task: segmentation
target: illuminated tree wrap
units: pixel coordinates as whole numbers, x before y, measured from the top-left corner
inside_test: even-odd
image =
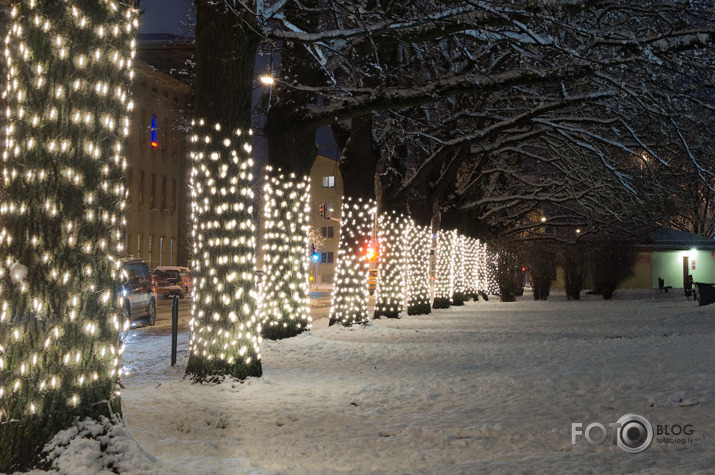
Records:
[[[257,316],[255,282],[255,228],[253,216],[253,161],[250,157],[249,133],[239,130],[225,130],[218,124],[208,125],[203,119],[193,122],[191,184],[195,282],[190,324],[191,332],[189,343],[190,355],[186,373],[196,381],[213,380],[225,375],[241,379],[261,375],[260,348],[260,323]]]
[[[405,278],[405,267],[406,261],[404,239],[407,219],[393,211],[379,216],[378,221],[378,238],[379,260],[374,317],[378,318],[383,315],[389,318],[397,318],[404,308]]]
[[[465,237],[459,234],[455,230],[452,235],[453,241],[453,252],[454,284],[452,298],[452,306],[462,306],[467,298],[466,291],[467,291],[466,272],[466,265],[465,261],[466,257],[466,250]]]
[[[368,279],[369,262],[365,254],[371,235],[375,210],[375,204],[373,200],[363,201],[360,197],[356,200],[349,197],[344,197],[342,203],[341,214],[340,238],[335,282],[331,300],[330,320],[329,325],[340,323],[345,326],[368,322]]]
[[[430,272],[430,262],[429,264],[431,241],[431,233],[428,229],[409,222],[405,240],[406,244],[407,276],[406,274],[407,298],[407,311],[408,315],[412,315],[427,314],[431,313],[429,280]]]
[[[136,29],[138,24],[136,13],[126,2],[37,0],[18,2],[13,7],[4,51],[8,75],[4,91],[6,139],[3,154],[3,200],[0,206],[0,436],[0,472],[28,469],[37,463],[43,447],[55,433],[72,426],[78,418],[120,415],[119,391],[121,343],[119,333],[129,327],[118,296],[123,242],[125,196],[124,171],[126,163],[123,145],[128,132]]]
[[[478,301],[479,289],[479,283],[480,247],[479,240],[468,238],[466,241],[466,249],[465,260],[466,266],[465,270],[466,282],[466,295],[471,298],[476,302]]]
[[[437,252],[437,256],[435,272],[435,283],[433,308],[437,309],[442,308],[449,308],[452,302],[453,291],[454,287],[454,243],[453,232],[439,231],[438,235]]]
[[[261,286],[261,297],[259,301],[259,312],[263,338],[279,339],[293,336],[310,327],[308,296],[308,273],[309,267],[308,240],[310,201],[310,178],[306,176],[300,179],[293,173],[286,175],[281,170],[266,166],[264,176],[264,212],[265,242],[263,250],[264,262],[264,279]]]

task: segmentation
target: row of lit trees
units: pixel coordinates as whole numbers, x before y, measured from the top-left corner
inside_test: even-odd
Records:
[[[453,305],[463,305],[464,301],[496,291],[495,270],[495,255],[489,251],[484,243],[460,234],[456,231],[441,231],[433,236],[429,228],[420,226],[408,217],[393,211],[383,213],[375,220],[373,203],[355,202],[346,197],[343,207],[343,218],[341,222],[341,239],[330,316],[330,324],[340,323],[347,326],[368,321],[368,284],[367,275],[369,264],[364,252],[372,242],[372,221],[377,225],[377,247],[379,251],[374,317],[396,318],[406,308],[409,315],[431,313],[430,260],[436,254],[436,265],[434,275],[434,308],[447,308]]]

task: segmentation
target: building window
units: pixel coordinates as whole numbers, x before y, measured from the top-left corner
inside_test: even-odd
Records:
[[[137,256],[138,258],[142,258],[142,253],[143,249],[142,248],[143,240],[143,236],[142,234],[138,234],[137,237]]]
[[[172,137],[171,141],[172,151],[171,149],[172,157],[176,159],[177,153],[177,137],[176,128],[174,127],[171,132],[171,137]]]
[[[142,170],[140,170],[139,175],[139,183],[138,204],[142,207],[145,203],[145,172]]]
[[[170,239],[170,254],[169,258],[170,260],[169,265],[174,265],[174,243],[175,239],[173,237],[171,238]]]
[[[165,118],[163,122],[163,126],[162,135],[161,133],[163,143],[162,144],[162,151],[167,151],[168,147],[168,119]]]
[[[334,227],[332,226],[323,226],[325,227],[321,227],[321,235],[326,238],[333,238],[334,236]]]
[[[154,237],[153,235],[149,235],[148,244],[148,265],[151,269],[153,267],[152,263],[153,253],[153,243]]]
[[[164,238],[162,235],[159,240],[159,264],[160,266],[163,265],[163,252]]]
[[[333,176],[324,176],[326,177],[322,177],[322,187],[327,188],[334,187],[335,185],[335,177]]]
[[[323,263],[333,263],[333,252],[323,252],[325,253],[321,253],[321,258],[320,262]]]
[[[126,244],[125,255],[131,255],[131,247],[132,237],[131,233],[127,233],[126,236]]]
[[[156,114],[152,114],[151,123],[151,147],[155,149],[158,148],[158,132],[159,134],[158,126],[159,122],[158,121],[158,117]]]
[[[166,176],[162,176],[161,198],[161,209],[163,210],[167,210],[167,178]]]
[[[150,208],[152,209],[156,209],[156,174],[152,173],[151,175],[150,190]]]
[[[133,199],[133,195],[132,191],[133,185],[133,169],[128,167],[127,172],[127,182],[126,199],[128,203],[131,203]]]
[[[177,181],[176,179],[172,179],[172,193],[171,210],[172,212],[176,212],[177,204]]]
[[[140,125],[139,142],[142,146],[145,142],[145,140],[147,121],[147,115],[146,110],[142,110],[141,113]]]

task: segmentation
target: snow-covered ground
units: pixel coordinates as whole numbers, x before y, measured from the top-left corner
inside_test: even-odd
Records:
[[[715,305],[700,307],[677,292],[662,294],[647,292],[618,292],[612,302],[588,295],[582,301],[568,301],[558,291],[546,302],[533,301],[528,293],[516,303],[499,303],[497,298],[420,316],[376,320],[361,328],[327,327],[327,319],[317,320],[314,330],[288,340],[263,342],[263,376],[242,383],[202,386],[183,380],[188,334],[179,335],[179,365],[169,367],[170,337],[135,330],[129,341],[123,364],[131,372],[124,380],[123,402],[129,436],[115,439],[122,448],[116,464],[122,473],[230,474],[235,473],[529,473],[545,471],[582,472],[715,473]],[[594,447],[581,437],[572,445],[571,423],[600,423],[607,427],[629,412],[646,416],[654,426],[692,426],[692,435],[674,437],[686,443],[654,442],[644,453],[628,454],[610,442]],[[93,471],[93,447],[68,450],[63,461],[66,471]],[[133,436],[144,451],[131,442]]]

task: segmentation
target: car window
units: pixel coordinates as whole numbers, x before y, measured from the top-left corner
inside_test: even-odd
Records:
[[[125,263],[124,268],[126,275],[127,280],[131,280],[137,278],[138,276],[136,267],[132,264],[126,264]]]

